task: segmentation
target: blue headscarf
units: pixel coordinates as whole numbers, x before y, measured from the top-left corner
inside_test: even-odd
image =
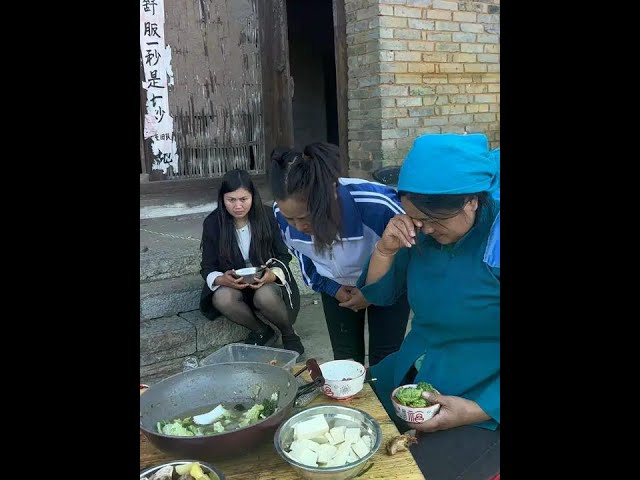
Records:
[[[457,194],[487,192],[494,194],[499,188],[500,152],[499,148],[490,151],[487,138],[484,134],[447,134],[426,134],[417,138],[402,165],[399,176],[398,190],[422,194]]]

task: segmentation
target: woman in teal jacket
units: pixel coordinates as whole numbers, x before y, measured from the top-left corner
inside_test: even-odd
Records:
[[[411,450],[424,475],[435,480],[466,478],[485,479],[499,471],[500,377],[500,271],[499,238],[499,150],[489,151],[486,137],[481,134],[429,134],[417,138],[401,168],[398,189],[406,215],[396,215],[388,224],[358,282],[365,299],[376,305],[390,305],[406,291],[414,314],[411,328],[399,350],[371,368],[371,376],[376,378],[375,390],[388,413],[402,429],[413,428],[418,431],[418,441]],[[421,381],[429,382],[442,394],[424,395],[429,401],[442,405],[437,415],[422,424],[403,424],[394,411],[389,397],[396,386]]]

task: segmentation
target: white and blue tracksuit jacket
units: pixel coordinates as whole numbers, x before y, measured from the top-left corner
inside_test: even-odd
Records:
[[[381,184],[353,178],[340,178],[337,191],[342,211],[342,239],[320,253],[315,250],[312,237],[299,231],[289,224],[275,202],[273,206],[274,212],[285,243],[289,249],[299,260],[304,282],[315,291],[335,296],[341,285],[354,286],[383,232],[390,219],[397,214],[404,213],[397,192],[393,189]]]

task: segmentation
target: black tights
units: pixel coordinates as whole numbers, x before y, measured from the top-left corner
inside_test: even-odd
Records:
[[[290,320],[287,307],[282,297],[281,288],[275,284],[269,283],[255,290],[248,287],[242,290],[221,286],[213,293],[212,302],[216,309],[230,320],[255,332],[263,332],[266,328],[265,324],[256,317],[254,310],[258,310],[262,315],[279,329],[282,335],[294,334]]]

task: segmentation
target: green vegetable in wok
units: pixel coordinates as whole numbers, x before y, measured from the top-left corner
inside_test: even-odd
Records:
[[[263,400],[262,403],[256,403],[250,408],[240,413],[240,404],[227,408],[222,405],[218,405],[215,409],[210,412],[201,415],[187,416],[183,418],[177,418],[170,421],[161,421],[157,423],[156,427],[159,433],[167,435],[178,436],[209,436],[231,431],[251,425],[274,414],[277,410],[278,393],[276,392],[269,398]],[[204,417],[217,411],[221,413],[215,417],[219,419],[209,424],[199,424],[194,421],[194,417]]]
[[[274,413],[277,408],[277,402],[278,398],[277,393],[274,393],[270,399],[264,399],[261,405],[265,408],[263,409],[262,414],[265,418],[270,416]]]

